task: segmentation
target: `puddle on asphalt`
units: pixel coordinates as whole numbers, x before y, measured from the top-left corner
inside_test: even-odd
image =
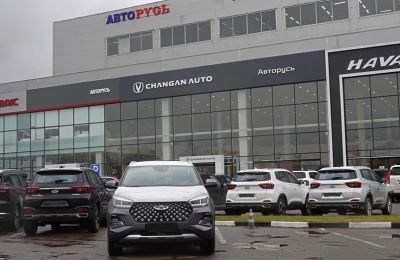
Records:
[[[381,239],[400,239],[400,234],[390,234],[386,235],[380,236]]]
[[[234,243],[233,246],[234,248],[241,249],[250,249],[266,251],[272,251],[280,249],[278,248],[289,246],[286,244],[271,244],[257,243],[257,241],[253,242],[247,243]]]
[[[287,238],[290,236],[282,236],[267,234],[258,235],[254,234],[246,234],[246,236],[256,238],[267,238],[276,239],[283,238]]]
[[[309,230],[311,231],[299,231],[295,233],[300,234],[316,235],[325,235],[330,233],[328,232],[324,232],[313,230]]]
[[[325,258],[321,257],[307,257],[303,259],[310,260],[322,260]]]

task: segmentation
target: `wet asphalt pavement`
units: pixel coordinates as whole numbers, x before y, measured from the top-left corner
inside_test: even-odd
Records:
[[[22,229],[15,232],[4,232],[4,226],[0,226],[0,260],[7,259],[83,259],[87,260],[114,259],[217,259],[311,259],[315,260],[330,259],[361,259],[365,260],[372,259],[386,260],[391,259],[400,259],[400,229],[309,229],[287,228],[275,228],[259,227],[251,229],[244,227],[218,227],[216,234],[216,253],[212,256],[201,256],[197,247],[189,245],[142,245],[124,251],[125,255],[120,257],[108,257],[106,245],[106,228],[101,228],[98,234],[89,234],[85,229],[78,226],[62,226],[60,230],[52,231],[49,226],[40,227],[37,235],[32,237],[25,236]],[[400,214],[400,204],[396,203],[394,214]]]

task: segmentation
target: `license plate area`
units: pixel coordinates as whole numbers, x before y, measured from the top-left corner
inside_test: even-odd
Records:
[[[323,198],[336,199],[342,199],[343,197],[342,193],[323,193],[323,197],[322,195]]]
[[[160,235],[163,234],[167,235],[168,234],[179,234],[178,225],[177,223],[147,223],[149,224],[145,224],[145,228],[146,234]]]
[[[43,201],[41,205],[42,208],[60,208],[67,207],[70,205],[64,200],[45,200],[47,201]]]
[[[239,197],[242,198],[253,198],[255,194],[239,194]]]

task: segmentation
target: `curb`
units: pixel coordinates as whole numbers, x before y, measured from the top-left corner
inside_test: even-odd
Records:
[[[255,222],[255,227],[271,227],[294,228],[338,228],[361,229],[400,229],[400,222],[294,222],[274,221],[269,222]],[[248,226],[248,222],[234,221],[215,221],[216,226],[228,226],[226,227]]]

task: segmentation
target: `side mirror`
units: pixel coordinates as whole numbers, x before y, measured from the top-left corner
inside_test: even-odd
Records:
[[[386,184],[386,178],[384,177],[382,177],[379,182],[385,184]]]
[[[301,185],[306,183],[302,180],[298,180],[298,184]]]
[[[212,178],[208,179],[207,178],[205,185],[205,187],[217,187],[218,184],[216,180],[214,179],[210,179]]]
[[[117,189],[119,185],[117,181],[115,180],[110,180],[105,183],[105,187],[109,189]]]

